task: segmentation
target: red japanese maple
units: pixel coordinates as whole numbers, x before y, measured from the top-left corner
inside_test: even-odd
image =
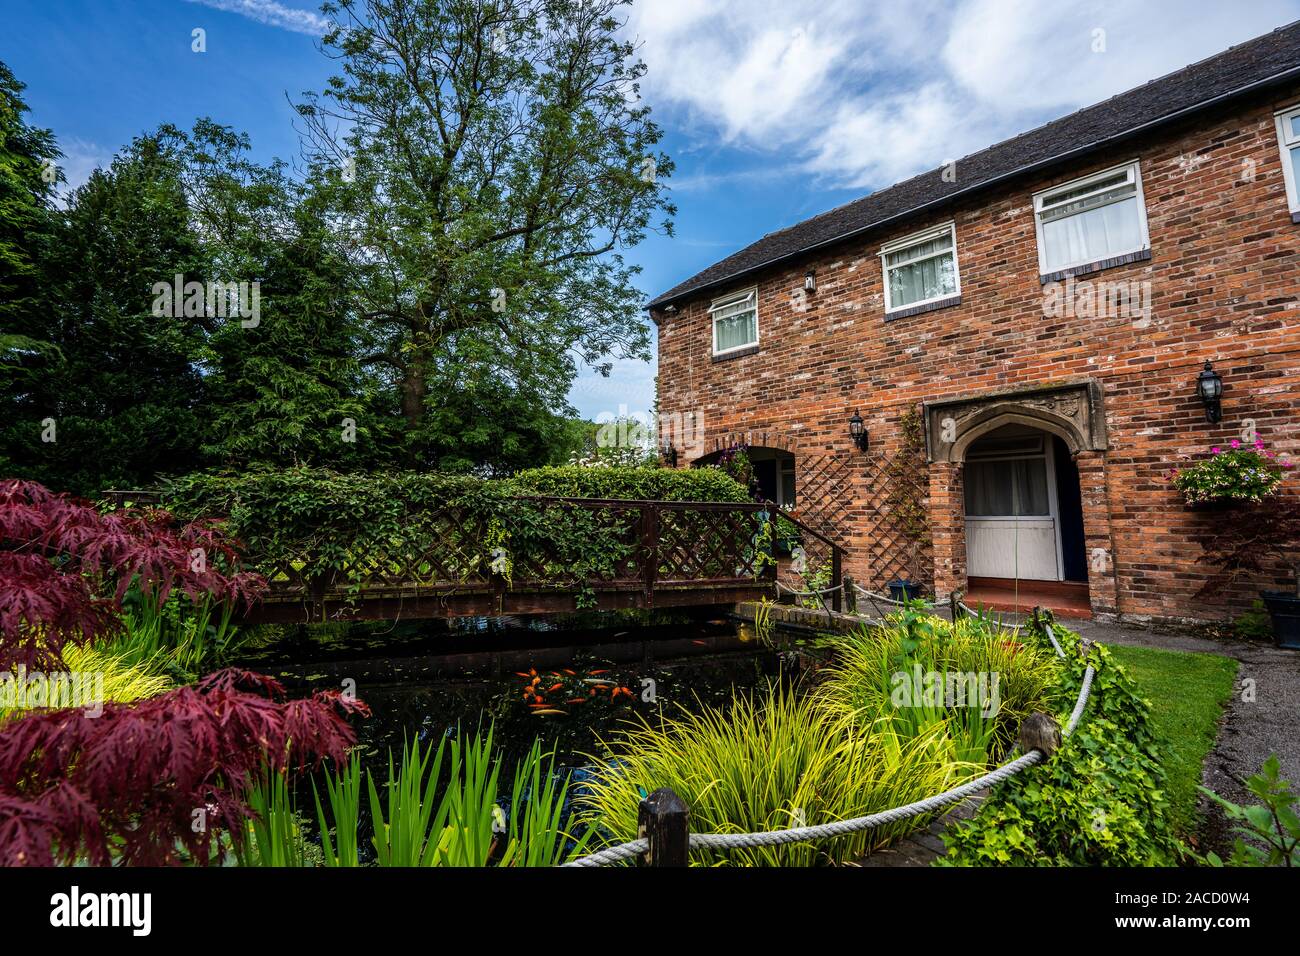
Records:
[[[251,602],[265,584],[259,576],[239,571],[236,551],[210,521],[180,526],[165,510],[101,513],[89,503],[51,492],[39,483],[0,479],[0,669],[22,664],[47,670],[58,666],[63,645],[111,634],[120,627],[121,600],[133,584],[151,599],[162,603],[177,588],[195,599],[207,594],[218,601]]]
[[[246,782],[266,764],[276,771],[314,769],[324,757],[341,762],[355,738],[345,718],[348,713],[370,713],[363,703],[324,691],[308,699],[285,701],[282,687],[271,678],[228,669],[209,676],[198,684],[133,704],[109,704],[94,718],[79,710],[46,711],[0,727],[0,865],[52,865],[80,860],[104,866],[113,858],[132,865],[160,865],[209,860],[215,835],[225,828],[242,839],[241,824],[249,812],[245,799]]]

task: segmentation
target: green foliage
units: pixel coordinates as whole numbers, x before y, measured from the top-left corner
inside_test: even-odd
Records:
[[[633,268],[621,256],[652,228],[672,231],[665,179],[673,171],[670,159],[653,151],[661,135],[636,89],[645,69],[619,28],[619,0],[579,4],[537,0],[491,5],[452,0],[422,4],[416,16],[401,3],[340,1],[328,6],[347,27],[323,37],[323,49],[341,68],[319,95],[309,93],[299,107],[310,179],[329,206],[356,292],[358,322],[371,346],[363,359],[384,377],[401,415],[407,468],[434,465],[449,424],[433,415],[443,404],[442,386],[468,377],[515,383],[519,395],[552,412],[566,412],[564,396],[581,362],[605,373],[615,357],[648,358],[648,331]],[[474,424],[498,425],[479,415]]]
[[[1140,866],[1173,865],[1183,852],[1171,825],[1165,772],[1151,727],[1148,702],[1138,695],[1133,681],[1103,646],[1089,644],[1062,627],[1054,630],[1066,654],[1061,675],[1058,717],[1064,727],[1089,663],[1096,668],[1091,697],[1080,724],[1050,760],[1022,772],[994,789],[971,820],[956,824],[944,834],[950,852],[939,865],[1098,866]],[[1046,631],[1027,628],[1024,635],[1046,647]],[[1047,614],[1044,627],[1054,626]]]
[[[1273,627],[1271,618],[1263,601],[1256,598],[1251,608],[1233,621],[1232,628],[1233,635],[1241,640],[1255,642],[1271,642],[1273,638]]]
[[[11,458],[6,469],[58,489],[94,495],[105,487],[137,486],[164,470],[188,471],[199,465],[204,383],[196,364],[210,323],[204,316],[152,315],[152,285],[180,273],[202,282],[211,276],[211,261],[190,228],[189,211],[175,141],[163,135],[139,138],[69,197],[67,207],[50,226],[55,235],[40,258],[39,296],[6,319],[6,331],[49,344],[47,351],[25,357],[16,383],[13,372],[0,370],[0,444]],[[53,419],[56,441],[45,441],[47,419]]]
[[[888,617],[880,628],[863,628],[836,641],[836,655],[819,690],[833,711],[853,714],[860,720],[889,719],[900,734],[911,737],[937,727],[950,736],[960,758],[980,765],[1003,758],[1015,742],[1021,721],[1033,712],[1054,707],[1059,701],[1060,666],[1053,652],[1022,643],[1012,635],[984,622],[965,618],[954,624],[925,611],[907,608]],[[936,696],[922,693],[929,674],[943,681]]]
[[[743,500],[743,491],[719,472],[651,469],[588,469],[563,467],[529,471],[513,479],[496,481],[464,476],[407,473],[345,474],[303,468],[229,475],[197,474],[167,483],[165,495],[168,506],[183,519],[221,516],[248,564],[274,580],[291,570],[314,582],[357,590],[375,575],[400,572],[419,583],[469,582],[496,573],[513,580],[526,567],[533,579],[578,588],[580,606],[590,605],[590,581],[615,577],[636,546],[632,527],[639,515],[632,510],[612,520],[604,513],[518,497],[522,495],[617,498],[648,496],[674,500]],[[436,550],[440,561],[436,568],[423,557]],[[689,522],[699,516],[684,515],[671,519]],[[711,531],[701,524],[701,536]]]
[[[516,769],[509,795],[510,817],[499,804],[500,753],[494,750],[492,729],[484,735],[443,737],[435,748],[415,741],[403,750],[400,766],[389,756],[388,782],[380,789],[368,771],[365,778],[377,866],[421,866],[485,867],[490,866],[551,867],[582,853],[589,836],[572,841],[563,828],[563,812],[570,782],[555,772],[553,755],[544,754],[538,741]],[[355,757],[339,774],[327,776],[328,818],[317,791],[316,804],[326,866],[358,866],[357,829],[361,811],[361,769]]]
[[[668,469],[653,467],[619,468],[586,468],[575,466],[562,466],[527,470],[516,475],[513,484],[521,493],[560,497],[686,501],[746,502],[750,500],[745,487],[717,469]]]
[[[1297,796],[1291,788],[1290,782],[1282,778],[1280,760],[1274,753],[1265,762],[1260,773],[1250,777],[1245,783],[1249,792],[1261,800],[1261,804],[1243,807],[1233,803],[1205,788],[1200,789],[1223,807],[1229,819],[1235,822],[1234,832],[1240,835],[1227,865],[1234,866],[1300,866],[1300,819],[1295,810]],[[1212,852],[1207,858],[1212,865],[1221,866],[1224,862]]]
[[[173,683],[165,671],[164,662],[149,659],[138,660],[119,652],[115,646],[67,645],[62,652],[63,663],[69,675],[83,675],[82,680],[90,679],[87,688],[96,691],[102,689],[103,702],[127,703],[158,695],[172,689]],[[98,703],[74,699],[68,696],[44,701],[47,706],[58,708]],[[0,722],[29,712],[27,707],[10,706],[0,700]],[[50,684],[51,691],[58,685]]]
[[[1273,452],[1267,451],[1262,439],[1257,439],[1251,447],[1245,447],[1235,439],[1228,450],[1214,446],[1211,456],[1187,467],[1171,471],[1167,477],[1183,495],[1189,505],[1222,501],[1257,502],[1276,496],[1284,476],[1284,469],[1290,467],[1290,463],[1279,463]]]
[[[23,98],[24,86],[4,63],[0,61],[0,329],[11,330],[15,319],[40,307],[41,260],[54,240],[56,221],[52,211],[56,188],[63,176],[53,164],[61,155],[49,130],[32,126],[23,118],[28,108]],[[22,347],[23,340],[16,336],[0,336],[0,358],[7,360],[9,351]]]
[[[124,630],[106,643],[106,649],[131,664],[160,668],[182,682],[192,681],[202,674],[218,668],[242,642],[245,635],[232,623],[234,608],[230,602],[217,603],[206,597],[196,603],[175,591],[161,607],[132,588],[124,598],[122,615]]]
[[[248,790],[247,801],[253,815],[248,819],[243,839],[233,843],[234,856],[240,866],[285,867],[300,868],[321,865],[320,848],[306,834],[305,821],[294,807],[287,773],[268,770]]]
[[[647,791],[669,786],[689,805],[693,831],[717,833],[777,830],[847,819],[899,806],[939,793],[960,781],[970,768],[954,760],[950,742],[939,731],[905,739],[885,721],[861,723],[832,719],[817,698],[774,689],[760,698],[738,693],[725,711],[711,708],[696,714],[684,710],[680,716],[653,725],[643,718],[603,744],[613,756],[609,770],[592,783],[584,802],[586,820],[604,829],[613,844],[636,838],[639,803]],[[805,866],[828,861],[851,860],[925,821],[911,820],[840,838],[775,847],[692,854],[695,862],[763,866]]]

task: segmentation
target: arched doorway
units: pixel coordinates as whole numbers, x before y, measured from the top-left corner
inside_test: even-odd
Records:
[[[1086,585],[1087,573],[1082,504],[1078,472],[1065,441],[1057,434],[1014,421],[983,433],[964,447],[964,492],[967,571],[973,585],[978,581],[1010,581],[1072,582]]]
[[[783,509],[791,509],[795,506],[797,489],[796,476],[796,459],[793,453],[784,449],[760,446],[746,446],[743,450],[753,469],[754,491],[765,500],[773,502]],[[697,467],[719,464],[729,452],[722,451],[703,456],[692,464]]]

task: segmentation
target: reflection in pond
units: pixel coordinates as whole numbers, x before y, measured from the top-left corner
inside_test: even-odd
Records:
[[[621,612],[532,619],[481,619],[365,624],[289,629],[273,642],[247,651],[237,665],[273,674],[295,692],[334,686],[352,690],[371,707],[373,717],[355,721],[364,762],[373,769],[386,768],[388,751],[415,737],[427,743],[461,728],[470,732],[491,722],[507,764],[525,755],[537,738],[556,753],[558,765],[572,769],[588,766],[600,755],[599,741],[635,714],[651,720],[683,708],[724,707],[736,691],[794,679],[810,660],[802,651],[755,641],[752,629],[739,627],[722,608],[679,612]]]

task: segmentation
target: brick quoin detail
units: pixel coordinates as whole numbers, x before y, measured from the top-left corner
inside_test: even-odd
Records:
[[[868,515],[883,505],[882,464],[901,450],[903,416],[927,403],[1090,380],[1102,391],[1108,447],[1077,453],[1090,595],[1094,614],[1158,620],[1220,619],[1247,606],[1261,587],[1287,587],[1288,573],[1280,567],[1274,580],[1254,580],[1212,600],[1195,597],[1207,575],[1196,537],[1225,515],[1187,510],[1163,474],[1254,429],[1277,452],[1300,455],[1295,411],[1300,402],[1300,230],[1288,208],[1273,112],[1300,102],[1300,85],[1208,112],[1045,174],[1026,177],[683,300],[675,313],[652,312],[659,334],[659,398],[661,414],[696,412],[704,417],[705,447],[679,463],[684,466],[737,436],[766,434],[795,456],[797,470],[813,457],[830,456],[846,466],[838,501],[799,503],[844,515],[836,537],[848,548],[845,572],[870,581],[881,542],[873,539]],[[1046,316],[1031,198],[1033,192],[1135,159],[1139,160],[1151,242],[1150,256],[1081,276],[1077,283],[1150,283],[1150,316]],[[879,252],[883,243],[949,220],[955,221],[962,296],[957,304],[886,321]],[[938,595],[967,584],[961,463],[930,462],[926,484],[932,546],[927,571]],[[714,297],[757,285],[761,347],[726,363],[712,361],[709,305]],[[1223,421],[1211,426],[1195,393],[1196,374],[1208,359],[1224,377]],[[857,408],[867,424],[871,449],[863,454],[850,441],[847,421]],[[804,274],[816,270],[817,292],[803,294]]]

